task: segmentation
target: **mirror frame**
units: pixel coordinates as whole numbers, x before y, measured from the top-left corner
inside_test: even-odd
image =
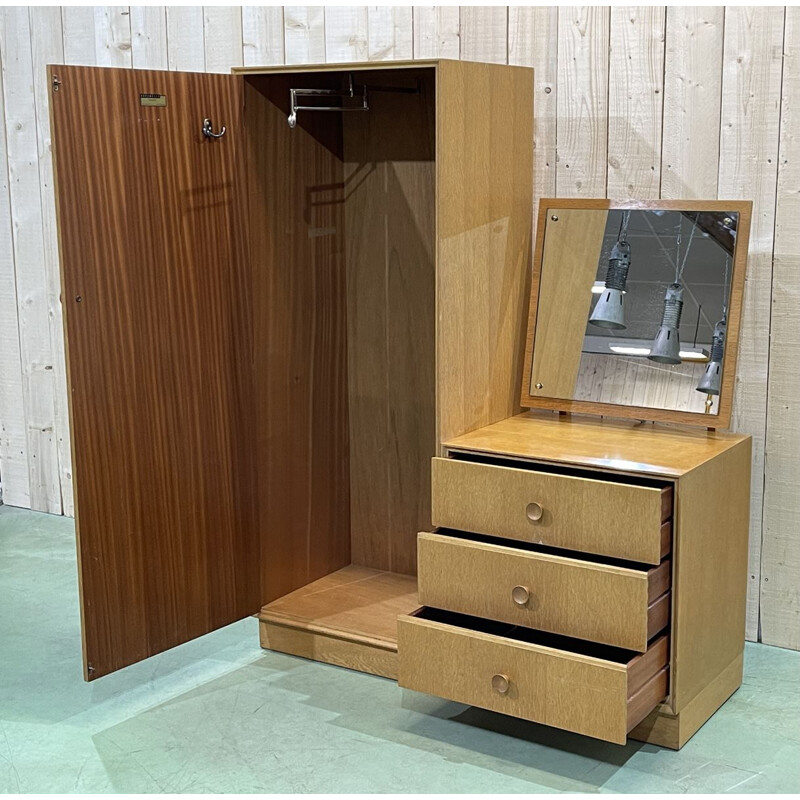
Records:
[[[730,426],[739,344],[740,328],[752,209],[752,201],[736,200],[725,201],[675,200],[618,201],[611,199],[586,199],[542,198],[539,202],[537,229],[530,295],[530,300],[522,382],[521,403],[522,407],[650,421],[685,424],[715,429],[726,429]],[[722,382],[717,414],[712,414],[590,401],[534,396],[530,392],[544,243],[548,215],[553,211],[564,209],[702,211],[730,211],[739,213],[732,270]]]

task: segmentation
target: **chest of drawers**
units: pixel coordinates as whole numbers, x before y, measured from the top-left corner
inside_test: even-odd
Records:
[[[528,412],[446,442],[444,457],[434,459],[432,470],[433,531],[418,536],[419,611],[400,618],[398,625],[399,682],[401,686],[617,743],[632,737],[679,749],[740,684],[744,638],[749,488],[750,440],[746,436]]]

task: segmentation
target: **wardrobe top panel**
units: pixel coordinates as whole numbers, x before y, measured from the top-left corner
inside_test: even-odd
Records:
[[[452,59],[423,59],[419,60],[374,61],[358,62],[336,62],[315,64],[272,65],[237,67],[232,67],[232,73],[244,75],[253,74],[287,73],[330,72],[357,71],[375,71],[380,70],[434,67],[443,62],[462,63]]]
[[[613,470],[626,473],[644,473],[677,479],[727,450],[749,440],[750,436],[656,424],[532,411],[509,418],[444,442],[446,448]]]

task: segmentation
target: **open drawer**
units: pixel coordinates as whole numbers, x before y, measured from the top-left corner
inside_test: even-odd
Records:
[[[432,519],[434,526],[467,531],[656,565],[671,549],[673,488],[650,481],[624,482],[549,472],[530,464],[513,467],[448,458],[433,458],[432,463]]]
[[[418,534],[418,566],[419,602],[425,605],[643,652],[654,635],[665,628],[669,622],[670,602],[671,562],[666,560],[655,566],[605,560],[595,557],[502,540],[464,533],[437,532]]]
[[[424,607],[413,614],[398,618],[399,686],[624,745],[628,733],[668,695],[668,636],[657,637],[643,655],[627,651]]]

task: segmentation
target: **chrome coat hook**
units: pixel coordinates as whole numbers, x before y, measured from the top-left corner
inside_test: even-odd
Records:
[[[212,121],[208,118],[204,118],[203,123],[202,132],[205,137],[209,138],[218,139],[222,137],[226,132],[226,128],[224,125],[218,133],[213,132]]]

